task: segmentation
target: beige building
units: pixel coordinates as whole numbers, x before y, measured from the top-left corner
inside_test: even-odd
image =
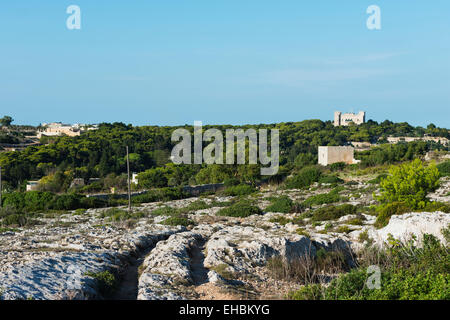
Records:
[[[325,166],[335,163],[339,162],[343,162],[347,164],[353,164],[361,162],[354,159],[354,148],[350,146],[318,146],[318,164]]]
[[[66,135],[71,137],[75,136],[79,136],[81,132],[79,127],[76,125],[72,126],[72,125],[63,124],[58,122],[59,123],[55,123],[43,124],[44,129],[39,132],[38,131],[37,137],[40,138],[44,135],[45,136],[57,136]]]
[[[343,113],[339,111],[335,111],[334,116],[334,126],[347,126],[351,123],[358,125],[365,123],[365,113],[366,112],[362,111],[357,114],[351,113]]]

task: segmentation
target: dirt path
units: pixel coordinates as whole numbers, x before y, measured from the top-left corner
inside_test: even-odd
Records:
[[[197,243],[197,245],[192,248],[190,252],[191,261],[190,262],[192,278],[193,278],[195,286],[198,286],[208,282],[208,275],[207,277],[208,270],[204,266],[204,261],[205,257],[203,253],[205,242],[205,240],[202,240]]]
[[[149,249],[139,252],[137,257],[130,257],[128,265],[121,274],[121,280],[118,286],[118,288],[110,299],[113,300],[137,300],[138,290],[139,268],[144,261],[145,258],[150,252],[153,248],[147,248]]]

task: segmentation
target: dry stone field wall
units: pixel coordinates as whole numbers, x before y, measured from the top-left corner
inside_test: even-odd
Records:
[[[185,208],[200,198],[193,198],[162,203],[143,204],[132,209],[138,214],[132,224],[128,221],[113,221],[103,214],[107,209],[90,209],[85,212],[50,213],[39,218],[35,226],[0,232],[0,299],[232,299],[283,298],[289,290],[298,289],[298,285],[272,278],[265,267],[271,258],[277,257],[288,262],[303,256],[314,256],[318,250],[341,250],[351,255],[362,247],[369,238],[382,247],[390,235],[406,239],[414,234],[420,237],[424,233],[430,233],[445,241],[441,233],[442,228],[448,227],[450,219],[447,213],[411,213],[392,217],[388,225],[380,230],[373,227],[376,217],[362,209],[353,214],[326,221],[314,221],[304,213],[278,213],[265,210],[274,196],[286,195],[294,201],[302,201],[314,195],[330,192],[331,187],[314,185],[308,190],[262,191],[250,196],[264,212],[260,215],[254,215],[244,218],[226,217],[217,214],[221,207],[213,204],[229,201],[234,197],[207,196],[200,199],[211,206],[206,209],[190,211],[187,217],[195,223],[186,227],[161,224],[168,216],[152,214],[159,207]],[[373,203],[373,186],[362,181],[348,186],[340,192],[343,200],[338,204],[349,203],[362,208]],[[108,295],[103,291],[101,274],[113,274],[116,280],[114,285],[115,293]],[[449,202],[449,180],[444,180],[442,186],[433,196],[444,202]],[[360,234],[367,234],[366,239]]]

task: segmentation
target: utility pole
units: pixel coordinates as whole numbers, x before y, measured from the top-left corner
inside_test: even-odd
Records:
[[[131,198],[130,181],[130,174],[129,157],[129,153],[128,146],[126,146],[127,162],[127,174],[128,180],[127,178],[128,184],[128,209],[131,214]]]

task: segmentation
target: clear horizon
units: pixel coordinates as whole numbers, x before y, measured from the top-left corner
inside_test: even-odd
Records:
[[[334,111],[350,112],[367,111],[367,120],[402,122],[424,127],[431,123],[439,127],[450,128],[450,1],[437,0],[431,5],[425,1],[394,2],[383,0],[310,3],[288,0],[278,3],[271,1],[204,1],[172,3],[159,1],[146,2],[132,1],[122,2],[78,0],[41,2],[20,0],[0,5],[0,116],[11,115],[16,123],[36,125],[46,122],[86,123],[119,122],[136,125],[152,125],[169,126],[191,124],[198,119],[207,124],[246,124],[294,122],[310,119],[332,120]],[[367,7],[373,3],[381,8],[381,30],[367,30]],[[67,6],[76,4],[81,8],[81,30],[67,30]]]

